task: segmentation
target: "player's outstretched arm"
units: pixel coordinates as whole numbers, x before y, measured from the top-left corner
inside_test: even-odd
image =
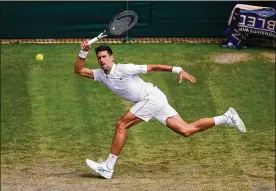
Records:
[[[74,69],[74,73],[78,74],[78,75],[93,79],[94,77],[92,69],[88,68],[85,67],[85,59],[87,55],[90,48],[90,45],[88,43],[88,39],[81,44],[81,50],[75,62]]]
[[[180,67],[175,67],[167,65],[147,65],[147,72],[162,71],[166,71],[176,73],[180,74],[179,75],[179,83],[181,83],[183,79],[188,81],[192,83],[196,83],[196,78],[185,71]]]

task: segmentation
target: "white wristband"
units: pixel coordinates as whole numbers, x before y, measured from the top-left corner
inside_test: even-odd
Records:
[[[82,58],[86,58],[86,57],[88,54],[88,52],[81,50],[79,53],[79,57]]]
[[[173,73],[175,73],[179,74],[182,69],[181,67],[173,67],[172,70]]]

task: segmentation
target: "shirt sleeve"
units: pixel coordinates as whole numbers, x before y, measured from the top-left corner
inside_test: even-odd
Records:
[[[147,65],[130,64],[129,64],[123,64],[122,70],[123,68],[123,73],[127,74],[128,75],[132,75],[144,73],[147,73]]]
[[[94,81],[100,81],[101,83],[100,76],[100,69],[92,69],[93,74],[94,78]]]

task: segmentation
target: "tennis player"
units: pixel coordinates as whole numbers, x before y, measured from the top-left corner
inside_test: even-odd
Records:
[[[147,65],[125,64],[115,64],[112,49],[108,46],[103,45],[94,49],[100,69],[92,69],[85,67],[85,59],[91,47],[86,39],[81,45],[81,50],[75,62],[74,71],[78,75],[89,78],[102,83],[113,92],[124,99],[134,103],[133,107],[128,110],[116,123],[115,128],[115,134],[111,146],[110,153],[106,161],[100,163],[87,159],[86,160],[87,165],[104,178],[108,179],[112,178],[115,164],[126,140],[127,132],[128,128],[144,121],[148,122],[153,117],[169,128],[179,134],[187,137],[199,132],[220,124],[226,124],[235,128],[242,133],[246,132],[245,126],[238,114],[233,108],[230,108],[222,115],[210,118],[202,118],[190,123],[185,122],[175,110],[170,105],[165,94],[157,87],[150,83],[146,82],[139,77],[138,74],[144,74],[150,72],[171,72],[179,75],[179,83],[181,83],[183,79],[193,84],[196,83],[196,78],[185,71],[180,67],[165,65]]]

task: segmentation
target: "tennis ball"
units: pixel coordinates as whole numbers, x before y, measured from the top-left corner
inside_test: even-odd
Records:
[[[36,57],[37,62],[38,61],[42,61],[43,59],[43,55],[41,54],[37,54]]]

